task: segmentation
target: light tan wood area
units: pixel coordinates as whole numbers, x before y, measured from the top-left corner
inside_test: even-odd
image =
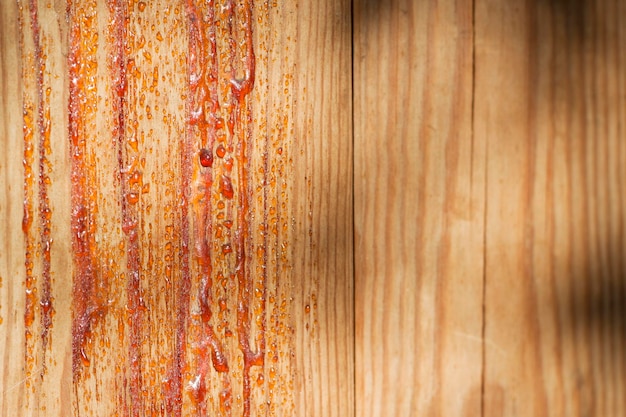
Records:
[[[400,415],[407,416],[622,416],[625,412],[625,340],[626,270],[623,238],[626,209],[624,195],[626,64],[625,4],[619,1],[388,1],[356,0],[354,10],[356,350],[356,412],[358,416]]]
[[[471,1],[407,2],[355,2],[355,227],[357,416],[401,415],[467,416],[479,414],[481,394],[482,305],[485,184],[484,140],[472,134],[472,74],[473,54],[472,5]]]
[[[499,1],[477,2],[476,17],[475,135],[485,136],[487,166],[485,280],[484,415],[555,416],[618,416],[626,414],[626,366],[625,359],[626,254],[623,243],[626,209],[624,204],[625,134],[626,60],[625,3],[617,1],[532,2],[520,8],[503,7]]]
[[[340,0],[261,1],[257,0],[19,0],[0,3],[0,416],[329,416],[333,417],[424,416],[442,417],[587,416],[618,417],[626,415],[626,86],[626,3],[619,0]]]

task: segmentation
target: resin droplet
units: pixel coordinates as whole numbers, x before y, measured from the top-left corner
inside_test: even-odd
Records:
[[[224,175],[221,177],[220,184],[220,191],[222,195],[228,199],[232,199],[234,195],[234,192],[231,180],[230,178]]]
[[[221,144],[217,147],[216,152],[217,156],[221,158],[223,158],[225,155],[226,151],[222,144]]]
[[[232,171],[233,163],[233,159],[230,157],[226,157],[224,161],[224,166],[228,172]]]
[[[213,349],[212,355],[212,359],[214,367],[214,369],[218,372],[225,373],[223,372],[228,372],[229,368],[227,363],[226,358],[222,352],[216,349]]]
[[[205,148],[201,148],[199,156],[200,158],[200,162],[203,167],[212,167],[213,161],[213,155],[211,151]]]
[[[137,204],[139,200],[139,196],[138,194],[134,192],[131,192],[127,194],[127,201],[131,204]]]

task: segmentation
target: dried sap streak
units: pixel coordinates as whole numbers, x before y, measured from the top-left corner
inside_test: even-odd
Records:
[[[34,134],[35,128],[33,104],[24,93],[23,116],[23,157],[24,179],[23,190],[24,194],[22,228],[25,239],[25,310],[24,314],[25,334],[25,352],[26,372],[28,377],[33,367],[33,352],[32,327],[35,319],[36,291],[36,279],[34,275],[34,250],[35,240],[31,234],[34,212],[33,206],[34,202]],[[24,51],[25,36],[24,17],[21,12],[19,18],[21,32],[20,43],[22,51]],[[23,81],[26,87],[29,80],[30,70],[36,65],[23,65],[22,70]],[[25,383],[30,386],[30,377]],[[29,57],[23,56],[24,61]]]
[[[252,123],[250,110],[245,99],[252,90],[254,85],[255,69],[255,59],[252,35],[252,7],[251,0],[246,0],[244,4],[244,21],[243,25],[246,49],[245,68],[244,79],[237,79],[235,75],[235,66],[231,65],[233,69],[231,84],[231,94],[234,120],[233,129],[237,139],[237,152],[236,152],[238,179],[237,229],[235,242],[236,258],[235,272],[238,285],[237,314],[237,330],[239,345],[243,355],[243,416],[248,417],[250,413],[250,401],[251,391],[250,370],[252,366],[263,366],[265,349],[265,294],[262,294],[260,314],[262,318],[258,331],[258,349],[255,353],[250,346],[250,302],[253,281],[250,275],[250,268],[247,264],[247,255],[246,251],[250,234],[249,216],[250,204],[250,192],[248,184],[249,175],[248,162],[248,143],[251,139],[251,129]],[[231,13],[235,10],[231,3]]]
[[[211,194],[213,182],[213,147],[216,141],[217,131],[223,127],[223,121],[218,116],[219,112],[217,48],[214,1],[208,1],[202,11],[193,0],[187,0],[186,7],[189,29],[189,47],[188,66],[189,94],[187,102],[188,122],[186,141],[184,148],[186,161],[191,161],[194,150],[192,144],[194,136],[193,127],[197,127],[200,137],[200,148],[197,162],[191,164],[195,169],[193,173],[193,183],[198,187],[192,191],[192,205],[194,217],[194,236],[200,275],[199,301],[201,324],[201,339],[198,345],[197,374],[192,384],[194,398],[199,407],[199,415],[206,415],[206,379],[208,374],[210,360],[217,372],[223,374],[223,400],[221,406],[224,412],[230,412],[230,383],[228,374],[229,366],[223,347],[218,339],[210,322],[212,317],[213,291],[211,247],[211,237],[213,232]],[[185,187],[192,186],[187,180]]]
[[[253,366],[263,366],[265,349],[265,295],[263,291],[260,308],[257,312],[262,318],[258,327],[258,351],[253,351],[250,345],[251,320],[250,307],[254,281],[247,264],[250,242],[250,201],[248,154],[252,123],[248,98],[254,84],[255,60],[252,36],[252,1],[245,1],[237,6],[230,0],[226,2],[228,34],[228,53],[219,55],[217,50],[215,4],[209,1],[200,6],[193,0],[187,0],[186,7],[189,29],[189,95],[187,101],[188,129],[182,145],[182,229],[183,249],[182,270],[183,280],[179,307],[188,308],[188,292],[190,276],[188,220],[188,194],[193,208],[194,239],[200,275],[199,302],[201,325],[201,339],[198,345],[197,373],[190,383],[200,416],[206,414],[206,382],[211,362],[215,371],[222,374],[222,387],[219,397],[221,414],[231,415],[230,369],[226,353],[211,324],[213,299],[213,264],[211,242],[213,232],[212,193],[213,187],[226,201],[236,197],[237,206],[236,211],[237,227],[234,244],[235,259],[234,272],[237,284],[237,327],[238,345],[243,357],[242,385],[243,417],[249,417],[251,410],[251,393],[250,370]],[[236,191],[229,175],[233,166],[233,159],[227,156],[223,161],[223,171],[218,181],[214,181],[213,166],[213,151],[218,133],[226,127],[220,115],[219,92],[220,86],[218,56],[226,56],[228,60],[230,93],[227,109],[229,135],[236,141],[237,185]],[[241,26],[245,44],[244,77],[237,80],[237,36],[233,27],[237,20],[236,10],[243,9]],[[185,328],[186,310],[181,310],[179,316],[176,358],[183,356]],[[226,149],[220,143],[215,151],[220,160],[226,156]],[[182,359],[175,365],[176,377],[182,378]],[[220,257],[227,256],[233,251],[231,245],[225,244]],[[199,134],[199,146],[194,146],[195,128]],[[181,381],[171,381],[179,391]],[[223,224],[233,224],[227,218]],[[228,146],[228,152],[232,151],[232,146]]]
[[[132,416],[139,416],[143,413],[142,388],[141,357],[142,304],[140,267],[141,263],[138,236],[139,212],[137,207],[139,190],[135,189],[140,185],[137,180],[139,161],[139,156],[136,150],[131,146],[127,146],[126,133],[126,121],[125,116],[127,97],[127,67],[126,56],[128,28],[128,4],[122,0],[109,0],[109,8],[111,16],[110,24],[113,41],[113,53],[111,65],[112,71],[114,128],[113,133],[117,148],[118,171],[120,175],[120,198],[122,230],[126,237],[126,243],[127,281],[126,285],[129,332],[129,367],[130,371],[129,384],[130,405],[128,413]]]
[[[181,279],[176,284],[176,329],[173,362],[167,377],[166,391],[167,411],[177,416],[182,416],[182,406],[183,376],[185,369],[185,352],[187,348],[187,327],[189,319],[189,305],[191,286],[191,269],[189,253],[190,238],[189,231],[189,196],[191,192],[192,158],[193,150],[190,127],[188,125],[186,134],[182,136],[181,141],[180,167],[181,171],[180,196],[181,252],[180,250]],[[186,104],[188,114],[193,100],[192,99],[188,98]],[[186,6],[188,10],[191,6],[187,2]]]
[[[95,46],[87,36],[88,31],[81,25],[82,15],[72,3],[68,3],[70,26],[70,49],[68,55],[69,81],[69,102],[68,107],[71,168],[71,221],[73,258],[76,270],[73,282],[72,307],[73,311],[72,330],[72,364],[74,380],[78,378],[82,367],[90,363],[84,347],[91,329],[92,321],[99,308],[95,292],[95,276],[94,253],[96,244],[95,239],[95,223],[93,217],[95,206],[94,187],[90,187],[88,182],[89,174],[87,157],[86,118],[93,115],[88,113],[96,111],[97,93],[87,85],[95,74]]]
[[[51,290],[51,275],[50,271],[51,261],[50,252],[52,244],[51,231],[51,210],[48,193],[48,187],[51,181],[48,173],[51,168],[48,157],[51,153],[50,144],[50,127],[49,90],[44,92],[45,57],[42,45],[42,37],[39,22],[38,6],[36,1],[30,0],[28,5],[30,14],[30,26],[34,48],[34,65],[36,84],[37,116],[36,126],[38,140],[37,144],[38,194],[39,240],[42,257],[39,306],[41,325],[40,335],[42,344],[43,366],[45,370],[45,356],[53,314]],[[26,170],[25,193],[25,198],[30,200],[25,202],[23,230],[26,235],[27,244],[26,265],[27,271],[25,321],[27,333],[32,336],[31,328],[34,318],[36,297],[34,293],[36,285],[34,276],[32,272],[33,265],[32,258],[32,241],[29,235],[33,211],[31,202],[34,196],[32,192],[32,168],[28,166]],[[35,163],[32,154],[32,143],[27,138],[27,124],[25,120],[25,165]]]

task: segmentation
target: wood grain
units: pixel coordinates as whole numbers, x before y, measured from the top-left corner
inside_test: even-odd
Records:
[[[65,415],[548,416],[620,416],[626,414],[626,265],[624,261],[626,148],[623,144],[626,88],[626,6],[618,0],[572,1],[437,0],[252,2],[244,1],[20,1],[0,5],[0,117],[1,121],[0,198],[0,414],[5,415]]]
[[[625,11],[621,2],[610,1],[590,2],[528,2],[515,9],[497,1],[476,2],[476,132],[487,133],[486,254],[485,415],[553,416],[624,415],[624,289],[626,273],[622,240],[626,208],[622,202],[624,157],[623,134],[624,63],[623,59]]]
[[[3,416],[10,415],[12,411],[22,409],[23,401],[19,393],[24,381],[24,374],[21,361],[16,362],[15,358],[24,358],[24,348],[23,316],[24,308],[24,241],[21,229],[23,212],[22,171],[22,158],[18,151],[22,148],[22,118],[20,102],[21,91],[20,54],[15,41],[20,38],[17,5],[12,3],[3,8],[0,17],[2,30],[0,30],[0,102],[0,114],[2,122],[2,139],[0,145],[2,151],[0,163],[0,182],[2,189],[2,196],[0,200],[0,219],[2,230],[0,237],[2,248],[14,248],[0,251],[0,342],[2,354],[0,360],[1,377],[0,382],[0,412]],[[20,181],[13,181],[9,173],[15,178],[20,178]]]
[[[624,414],[624,276],[623,230],[626,208],[622,202],[624,165],[623,126],[625,7],[618,1],[533,1],[514,4],[498,0],[469,2],[371,1],[355,1],[354,85],[355,113],[356,415],[615,416]]]
[[[352,152],[349,2],[172,1],[22,1],[1,3],[0,12],[2,154],[0,180],[4,197],[0,206],[3,230],[0,236],[0,336],[3,349],[0,358],[0,414],[5,415],[138,415],[349,416],[353,411]]]
[[[480,415],[481,378],[484,187],[484,144],[472,131],[472,1],[422,1],[356,1],[354,59],[355,129],[356,400],[357,416],[394,415],[471,416]]]
[[[351,100],[352,94],[350,49],[350,3],[346,1],[321,2],[311,1],[297,5],[297,18],[286,13],[278,26],[290,21],[296,26],[296,44],[294,88],[293,104],[296,114],[293,136],[294,140],[294,166],[307,168],[296,173],[292,202],[296,207],[296,235],[291,237],[295,246],[292,289],[300,315],[294,315],[299,328],[295,344],[303,353],[296,358],[300,371],[295,388],[297,403],[295,415],[310,416],[352,416],[354,404],[354,339],[353,272],[352,145]]]

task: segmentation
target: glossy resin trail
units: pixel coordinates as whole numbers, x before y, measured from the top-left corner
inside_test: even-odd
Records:
[[[293,405],[293,328],[290,323],[290,280],[280,281],[289,273],[291,208],[288,203],[289,107],[279,100],[268,102],[269,20],[275,6],[235,0],[127,1],[69,0],[61,6],[31,0],[21,3],[20,22],[23,68],[23,221],[25,280],[25,357],[29,408],[39,409],[44,386],[35,375],[47,378],[46,357],[54,359],[55,372],[68,368],[63,375],[75,414],[238,416],[273,415]],[[68,333],[55,340],[68,340],[67,358],[58,355],[51,341],[57,328]],[[291,75],[278,73],[281,93],[289,94]],[[62,32],[51,28],[50,16],[64,16]],[[63,110],[53,109],[50,100],[63,102]],[[58,200],[65,191],[68,202]]]

